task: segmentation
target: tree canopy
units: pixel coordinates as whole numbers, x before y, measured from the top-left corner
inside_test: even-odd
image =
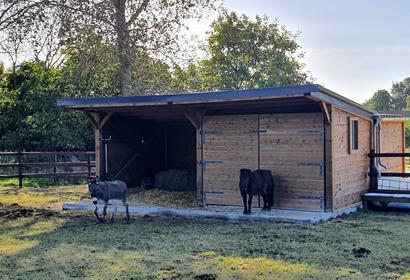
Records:
[[[168,1],[152,0],[85,1],[81,0],[57,1],[31,0],[27,1],[5,1],[0,6],[0,33],[7,38],[8,48],[2,40],[0,44],[8,49],[13,60],[12,68],[4,69],[0,63],[0,150],[81,150],[92,149],[92,131],[87,121],[78,113],[62,111],[54,105],[57,98],[112,96],[124,94],[123,51],[119,46],[118,37],[125,32],[127,64],[131,67],[130,80],[133,94],[142,95],[194,91],[253,88],[305,83],[309,78],[300,60],[303,54],[297,42],[297,34],[289,31],[275,20],[257,16],[254,20],[239,14],[223,11],[213,24],[204,47],[205,57],[183,63],[164,59],[157,52],[169,52],[173,47],[179,31],[183,27],[182,19],[199,16],[204,12],[201,8],[212,6],[213,0]],[[116,30],[118,18],[124,16],[116,14],[117,8],[125,9],[127,30]],[[17,57],[23,45],[34,51],[34,55],[22,62]],[[22,25],[16,37],[10,37],[10,30]]]
[[[57,69],[50,69],[45,67],[44,63],[40,62],[25,62],[18,67],[15,72],[5,72],[0,78],[0,150],[7,150],[16,151],[26,150],[30,151],[47,150],[86,150],[92,148],[93,134],[87,121],[80,115],[73,112],[62,111],[55,106],[56,98],[67,97],[67,92],[63,85],[61,71]]]
[[[383,89],[384,90],[379,90],[375,92],[373,96],[368,100],[366,101],[364,105],[371,109],[375,110],[376,111],[387,111],[391,109],[392,105],[392,97],[391,97],[389,92],[388,91]]]
[[[396,110],[394,111],[406,110],[410,110],[410,77],[408,77],[403,80],[398,82],[393,82],[392,88],[391,88],[390,92],[386,90],[379,90],[375,92],[371,98],[363,104],[368,107],[377,111],[389,111]]]
[[[404,81],[394,82],[390,91],[384,90],[379,90],[375,92],[371,98],[364,103],[365,106],[378,112],[395,111],[406,111],[410,110],[410,77],[403,79]],[[406,145],[409,146],[410,144],[410,122],[407,122],[405,127],[406,141]]]
[[[41,35],[47,34],[44,43],[50,42],[49,38],[60,46],[67,48],[83,46],[89,47],[97,45],[102,42],[106,45],[116,46],[116,58],[119,64],[118,73],[121,95],[129,95],[133,94],[132,83],[132,62],[136,60],[135,49],[150,53],[170,53],[178,44],[179,32],[184,25],[186,19],[201,17],[208,9],[213,7],[215,0],[125,0],[34,0],[14,1],[6,0],[0,6],[0,31],[13,30],[17,31],[24,30],[18,39],[35,38],[32,48],[38,45],[44,50],[44,44],[39,44]],[[17,32],[6,32],[8,38]],[[16,46],[16,40],[12,37],[11,43]]]
[[[257,16],[254,20],[246,16],[224,10],[220,15],[217,20],[212,23],[207,43],[204,49],[207,57],[197,62],[192,62],[184,69],[177,69],[176,74],[180,79],[182,89],[186,91],[199,90],[216,90],[239,89],[269,87],[285,85],[303,84],[310,80],[302,62],[303,52],[297,42],[298,33],[293,33],[279,24],[277,20],[271,20],[266,17]]]

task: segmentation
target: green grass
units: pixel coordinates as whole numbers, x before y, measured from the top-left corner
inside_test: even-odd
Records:
[[[37,187],[52,186],[73,185],[79,184],[83,181],[79,180],[73,180],[59,179],[55,181],[52,179],[34,179],[26,178],[28,179],[23,179],[23,186],[26,187]],[[18,186],[20,181],[16,178],[12,179],[1,179],[0,182],[0,186]]]
[[[368,279],[410,279],[410,239],[410,213],[363,212],[327,223],[312,226],[278,223],[234,222],[211,220],[133,217],[128,225],[120,215],[114,224],[99,224],[90,213],[63,214],[39,211],[51,205],[61,205],[62,201],[84,196],[84,188],[63,187],[18,191],[11,188],[0,188],[0,279],[178,279]],[[366,257],[355,257],[353,252],[361,247],[371,251]],[[30,215],[23,208],[35,208]],[[34,199],[28,200],[30,194]],[[20,213],[21,217],[14,219]]]

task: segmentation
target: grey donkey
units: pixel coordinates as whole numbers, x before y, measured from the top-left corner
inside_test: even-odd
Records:
[[[125,183],[119,180],[113,181],[101,181],[97,178],[88,178],[87,180],[89,188],[89,192],[91,196],[93,203],[96,206],[94,212],[99,221],[102,222],[106,221],[107,210],[108,202],[113,199],[117,200],[121,200],[123,204],[126,208],[127,222],[130,219],[129,214],[129,207],[127,201],[127,187]],[[102,220],[98,214],[98,201],[104,201],[103,216]],[[116,207],[115,207],[111,219],[113,223],[116,212]]]

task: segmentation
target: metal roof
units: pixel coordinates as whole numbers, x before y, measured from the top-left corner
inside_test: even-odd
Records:
[[[410,111],[387,111],[383,112],[380,112],[379,114],[382,120],[401,121],[406,121],[410,120]]]
[[[203,104],[238,101],[248,101],[263,100],[279,98],[310,97],[319,101],[323,101],[330,104],[334,104],[349,111],[367,117],[371,117],[375,112],[355,102],[321,86],[316,84],[309,84],[297,86],[288,86],[268,88],[243,90],[236,90],[175,94],[139,96],[112,97],[61,99],[57,99],[57,106],[64,108],[79,110],[102,110],[110,108],[133,107],[183,105]]]

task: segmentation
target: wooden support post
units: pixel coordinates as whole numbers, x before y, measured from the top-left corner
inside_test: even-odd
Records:
[[[87,158],[87,163],[88,177],[91,177],[91,162],[90,155],[88,155]]]
[[[101,177],[102,171],[101,173],[102,163],[102,154],[101,141],[102,133],[101,129],[99,125],[100,121],[100,116],[101,115],[97,114],[95,119],[97,124],[97,126],[94,130],[95,148],[95,172],[97,177]]]
[[[202,205],[206,203],[203,185],[203,168],[202,164],[203,156],[203,144],[202,139],[203,139],[202,135],[203,129],[203,112],[199,112],[199,115],[197,115],[197,119],[199,120],[199,126],[196,130],[196,160],[197,168],[196,166],[197,188],[197,200],[198,204]]]
[[[89,112],[84,112],[86,117],[88,118],[92,125],[94,129],[95,149],[95,168],[96,172],[95,172],[97,177],[101,177],[102,173],[102,168],[103,152],[101,140],[102,138],[102,132],[103,128],[110,119],[112,117],[113,113],[111,112],[107,113],[101,120],[101,114],[96,112],[93,116],[93,114]],[[91,174],[90,170],[88,173]]]
[[[22,167],[22,152],[18,152],[18,157],[17,155],[18,161],[18,176],[19,184],[19,188],[22,188],[23,184],[23,180]]]

